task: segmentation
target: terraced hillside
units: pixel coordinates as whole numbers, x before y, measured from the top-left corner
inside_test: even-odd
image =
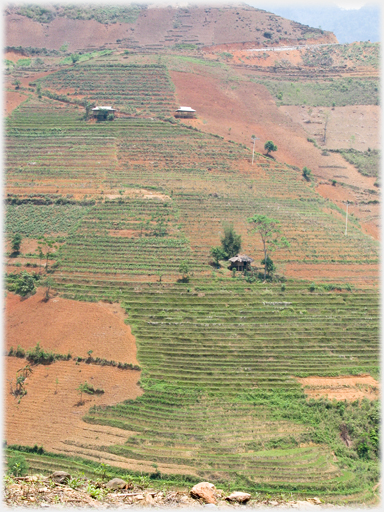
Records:
[[[114,474],[145,472],[154,480],[211,480],[225,487],[272,493],[289,491],[304,495],[315,493],[330,501],[373,502],[378,478],[378,401],[365,399],[352,402],[308,399],[298,377],[368,375],[379,379],[378,241],[362,231],[359,217],[350,216],[346,237],[344,211],[316,191],[316,181],[306,180],[298,167],[257,152],[254,165],[249,147],[216,134],[204,132],[204,123],[184,124],[171,117],[177,100],[167,66],[146,55],[144,63],[111,55],[72,66],[33,80],[24,100],[6,120],[7,167],[6,182],[6,234],[8,245],[15,234],[22,234],[25,243],[17,256],[8,249],[7,268],[10,281],[19,270],[46,272],[36,249],[39,236],[58,237],[60,247],[51,255],[51,274],[60,300],[120,303],[136,339],[143,394],[139,398],[82,408],[84,428],[95,428],[98,436],[69,434],[58,440],[49,440],[49,432],[39,433],[39,444],[50,446],[49,453],[40,454],[21,446],[9,446],[9,454],[23,449],[32,469],[49,471],[54,463],[75,470],[102,463]],[[272,253],[277,269],[274,277],[265,281],[256,274],[231,273],[224,262],[219,269],[211,261],[210,248],[220,244],[224,223],[230,221],[242,238],[242,250],[255,259],[254,265],[261,271],[262,243],[258,234],[250,232],[247,218],[259,213],[277,219],[290,246]],[[119,118],[99,123],[85,118],[84,100],[118,105]],[[92,375],[92,362],[69,360],[65,371]],[[33,404],[33,392],[22,398],[24,404]],[[6,432],[9,445],[16,444],[11,431]],[[376,397],[376,389],[364,390]],[[113,341],[104,335],[109,348]]]

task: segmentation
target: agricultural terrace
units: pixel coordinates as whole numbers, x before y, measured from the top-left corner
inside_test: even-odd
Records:
[[[90,100],[112,104],[123,110],[133,104],[136,116],[98,123],[84,119],[84,108],[34,96],[19,106],[7,120],[7,238],[19,232],[32,241],[39,235],[62,235],[66,242],[56,251],[55,288],[64,299],[120,302],[137,341],[143,396],[111,406],[90,408],[83,419],[88,423],[116,429],[125,440],[124,444],[86,442],[74,439],[54,450],[57,456],[66,454],[65,467],[80,467],[79,458],[102,461],[126,471],[142,464],[156,468],[153,478],[179,474],[254,491],[286,491],[362,501],[371,497],[371,489],[378,478],[377,454],[379,417],[377,400],[350,403],[308,400],[296,377],[367,374],[378,377],[379,356],[378,313],[378,243],[363,233],[356,219],[351,215],[346,237],[344,212],[319,195],[298,169],[259,154],[253,167],[249,148],[164,118],[172,109],[172,85],[163,67],[164,81],[152,82],[150,93],[141,81],[131,98],[133,79],[140,74],[154,77],[154,67],[101,67],[83,64],[45,78],[42,86],[62,92],[68,88]],[[258,268],[263,257],[260,236],[250,232],[246,219],[257,213],[278,219],[291,247],[273,252],[278,278],[265,284],[248,276],[233,277],[224,265],[220,270],[210,264],[210,248],[220,243],[224,221],[232,221],[243,242],[242,250],[253,257]],[[31,468],[47,471],[53,466],[51,457],[28,454]],[[341,423],[349,425],[353,443],[348,449],[340,434]],[[180,262],[189,264],[187,282],[181,282]],[[119,99],[110,86],[120,72]],[[166,86],[169,100],[159,104]],[[28,263],[38,261],[37,255],[28,254]],[[8,258],[9,269],[18,258]]]
[[[113,105],[120,113],[143,116],[156,115],[169,115],[176,107],[172,84],[165,66],[154,64],[144,65],[96,64],[91,61],[86,65],[69,69],[64,69],[50,75],[39,81],[43,87],[60,93],[65,92],[68,96],[83,97],[92,102],[103,105]]]

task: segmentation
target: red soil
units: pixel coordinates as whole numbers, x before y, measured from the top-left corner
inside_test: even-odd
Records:
[[[15,91],[6,91],[5,94],[5,98],[4,96],[5,101],[3,105],[3,114],[5,117],[11,114],[14,109],[18,107],[21,103],[27,99],[27,95],[26,94]]]
[[[15,349],[19,344],[25,349],[32,348],[39,342],[43,348],[52,350],[57,353],[64,354],[70,352],[74,356],[86,356],[89,350],[93,350],[92,356],[122,362],[137,364],[135,339],[131,332],[130,327],[124,323],[124,313],[118,304],[108,305],[104,303],[87,303],[55,297],[44,303],[44,290],[40,288],[35,295],[25,300],[14,294],[8,292],[6,300],[6,319],[5,334],[7,351],[12,345]]]

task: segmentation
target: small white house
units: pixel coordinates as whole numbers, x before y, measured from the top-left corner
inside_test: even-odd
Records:
[[[192,109],[191,107],[185,106],[181,106],[180,108],[176,110],[176,112],[175,117],[188,118],[194,118],[196,110]]]
[[[97,106],[94,108],[92,108],[93,115],[99,119],[106,119],[107,115],[109,114],[113,114],[113,116],[116,109],[112,108],[112,106]]]

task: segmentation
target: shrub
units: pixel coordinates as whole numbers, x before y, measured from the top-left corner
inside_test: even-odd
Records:
[[[29,467],[26,460],[24,456],[20,454],[19,454],[11,456],[8,460],[8,470],[10,474],[17,477],[26,475],[28,471]]]

